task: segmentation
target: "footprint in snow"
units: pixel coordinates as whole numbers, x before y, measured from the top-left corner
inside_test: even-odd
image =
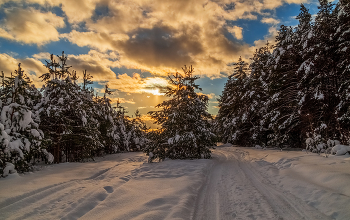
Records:
[[[103,187],[106,191],[108,193],[112,193],[114,191],[112,187],[110,186],[107,186]]]

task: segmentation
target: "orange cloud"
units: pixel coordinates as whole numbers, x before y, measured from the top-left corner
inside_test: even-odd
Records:
[[[113,102],[114,104],[118,102],[121,103],[136,104],[133,99],[129,100],[128,100],[124,98],[113,97],[112,99],[110,96],[109,100],[110,99],[112,104]]]
[[[158,89],[161,94],[168,85],[168,80],[164,78],[160,77],[155,77],[141,78],[140,74],[134,72],[133,76],[130,76],[125,73],[117,75],[110,69],[116,67],[122,67],[119,62],[119,56],[114,52],[103,53],[95,50],[91,50],[88,54],[74,55],[68,54],[67,64],[73,66],[71,70],[77,71],[77,75],[82,79],[82,73],[84,69],[93,76],[93,81],[97,82],[102,85],[108,83],[110,88],[121,92],[130,93],[149,93],[154,94],[154,90]],[[45,68],[43,64],[38,60],[43,59],[49,60],[50,54],[48,53],[41,53],[33,55],[33,58],[26,58],[34,62],[38,65],[43,67],[40,69],[41,75]],[[10,57],[9,55],[6,56]]]
[[[280,21],[273,18],[264,18],[260,21],[263,23],[272,24],[272,25],[276,25],[280,23]]]
[[[158,76],[165,76],[169,73],[178,70],[184,65],[194,65],[197,75],[203,75],[212,78],[222,77],[222,72],[231,72],[227,64],[236,60],[240,57],[250,57],[255,48],[262,46],[268,39],[273,41],[277,30],[273,27],[269,29],[269,34],[264,40],[256,41],[254,47],[243,43],[243,36],[244,28],[236,26],[228,27],[227,20],[233,21],[240,19],[257,19],[259,14],[264,16],[261,22],[270,24],[272,26],[278,23],[267,10],[273,10],[286,3],[303,3],[309,0],[218,0],[214,1],[200,0],[177,1],[167,0],[135,0],[119,1],[97,0],[27,0],[28,8],[24,8],[23,0],[11,0],[18,3],[18,7],[5,10],[6,19],[3,19],[0,25],[0,37],[25,43],[41,45],[61,39],[65,39],[81,47],[86,46],[91,48],[90,53],[83,55],[71,55],[69,60],[78,72],[85,69],[94,74],[96,81],[110,81],[117,88],[124,88],[116,81],[123,81],[123,79],[117,79],[111,68],[118,67],[137,69],[150,72]],[[63,12],[62,18],[50,12],[45,12],[29,7],[34,3],[48,10],[53,6],[60,7]],[[69,33],[59,34],[57,30],[65,26],[64,19],[69,23],[73,30]],[[237,40],[228,40],[225,36],[226,31],[230,32]],[[95,12],[102,8],[106,12],[101,14]],[[0,5],[9,1],[1,0]]]
[[[25,74],[30,77],[34,84],[37,88],[40,88],[43,84],[40,78],[39,78],[42,74],[46,73],[46,69],[40,61],[32,58],[16,59],[7,54],[0,54],[0,71],[4,72],[5,76],[10,76],[11,72],[13,73],[15,72],[13,71],[18,69],[18,64],[21,63],[21,66],[24,71]]]
[[[243,39],[243,28],[237,26],[227,27],[226,20],[249,19],[257,19],[256,12],[266,16],[270,16],[266,9],[272,10],[286,3],[299,3],[308,1],[306,0],[281,0],[271,1],[249,0],[245,1],[231,0],[208,1],[203,0],[175,1],[153,0],[131,0],[122,2],[102,1],[96,5],[108,7],[108,14],[97,19],[85,19],[88,31],[82,32],[74,30],[70,33],[61,36],[80,46],[88,46],[100,51],[115,50],[120,56],[119,63],[128,68],[136,68],[156,74],[164,76],[186,64],[196,66],[196,74],[203,75],[213,78],[220,77],[222,72],[230,71],[226,64],[238,59],[240,55],[244,57],[250,56],[253,49],[241,42],[234,42],[227,40],[223,33],[226,28],[238,41]],[[274,25],[279,22],[272,18],[264,18],[262,22]],[[227,6],[231,3],[235,5],[228,11]],[[268,36],[273,37],[273,33]]]
[[[236,26],[232,26],[234,27],[227,27],[227,29],[236,39],[241,40],[243,39],[243,35],[242,32],[243,28]]]
[[[61,28],[65,26],[64,19],[65,18],[57,16],[50,12],[43,13],[38,10],[31,8],[24,9],[18,8],[13,8],[5,10],[6,17],[1,21],[0,26],[0,37],[6,38],[12,40],[19,41],[28,44],[32,44],[43,45],[51,41],[55,41],[59,40],[59,34],[56,28]]]

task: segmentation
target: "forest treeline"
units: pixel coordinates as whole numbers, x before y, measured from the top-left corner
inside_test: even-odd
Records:
[[[0,102],[1,114],[0,127],[1,131],[0,140],[0,175],[4,177],[13,172],[27,172],[33,170],[37,164],[48,163],[75,162],[82,162],[92,160],[96,157],[114,153],[143,150],[149,157],[149,163],[155,160],[161,161],[167,158],[176,159],[197,158],[210,158],[210,147],[215,145],[216,137],[212,130],[212,117],[207,111],[209,98],[205,95],[199,95],[194,91],[201,88],[193,82],[199,77],[193,76],[194,68],[184,66],[182,74],[178,73],[168,76],[171,86],[167,87],[166,95],[171,98],[156,106],[161,110],[149,112],[150,117],[161,127],[155,130],[148,128],[137,110],[132,118],[125,115],[126,111],[118,102],[116,107],[112,107],[111,100],[107,97],[112,93],[106,83],[103,96],[99,97],[89,85],[93,83],[91,75],[84,70],[82,79],[78,84],[76,71],[70,71],[71,66],[66,65],[67,57],[63,51],[61,56],[56,55],[60,62],[56,62],[52,53],[49,61],[46,61],[47,72],[41,76],[44,83],[42,89],[37,89],[24,72],[19,64],[17,70],[7,78],[2,73],[2,85],[0,89]]]
[[[258,145],[262,147],[270,146],[287,147],[305,147],[310,150],[318,153],[327,150],[338,141],[348,145],[350,141],[350,5],[349,0],[340,0],[336,5],[326,0],[319,0],[318,12],[314,20],[306,7],[301,4],[300,13],[296,18],[300,23],[295,27],[280,26],[274,46],[267,44],[255,52],[249,65],[241,59],[234,65],[234,73],[229,78],[219,99],[219,112],[216,118],[216,129],[223,141],[245,146],[251,146]]]
[[[87,86],[92,83],[92,76],[84,70],[82,83],[77,84],[78,78],[75,71],[69,71],[70,67],[66,65],[67,57],[63,52],[58,58],[58,63],[51,54],[50,61],[46,61],[47,72],[41,76],[44,83],[42,89],[37,89],[26,75],[19,64],[18,69],[10,76],[5,78],[2,72],[2,85],[0,91],[1,120],[0,125],[1,132],[0,141],[0,175],[6,176],[10,171],[24,172],[32,170],[35,165],[42,162],[51,163],[69,162],[93,160],[93,157],[120,152],[141,150],[146,143],[146,135],[147,127],[138,111],[135,112],[135,117],[131,118],[125,115],[125,110],[118,102],[116,108],[112,108],[111,101],[107,96],[112,93],[106,84],[103,97],[96,96],[93,89]]]

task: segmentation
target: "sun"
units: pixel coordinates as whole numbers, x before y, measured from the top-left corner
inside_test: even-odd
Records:
[[[165,94],[165,93],[161,91],[168,86],[169,86],[167,80],[163,78],[159,77],[155,77],[153,78],[149,78],[145,79],[145,83],[143,84],[143,88],[140,90],[143,92],[158,96],[164,96]]]
[[[159,96],[164,94],[160,93],[159,89],[151,89],[153,90],[149,90],[148,92],[154,95],[159,95]]]

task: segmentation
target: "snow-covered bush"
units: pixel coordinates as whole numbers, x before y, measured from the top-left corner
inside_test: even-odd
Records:
[[[345,145],[340,145],[340,142],[341,141],[328,139],[326,142],[324,139],[321,135],[317,134],[314,133],[313,135],[309,134],[309,136],[306,140],[306,150],[311,152],[320,154],[321,153],[325,153],[325,155],[327,158],[329,154],[337,154],[338,150],[340,155],[346,148],[340,147],[337,146],[343,146]]]
[[[337,144],[339,145],[335,145],[331,150],[331,153],[337,156],[344,155],[348,153],[349,155],[350,151],[350,146],[344,145],[343,145]]]
[[[311,136],[307,138],[305,142],[306,142],[306,150],[315,153],[320,153],[324,152],[325,149],[326,151],[327,146],[323,141],[321,135],[313,134],[314,135],[309,135]]]

